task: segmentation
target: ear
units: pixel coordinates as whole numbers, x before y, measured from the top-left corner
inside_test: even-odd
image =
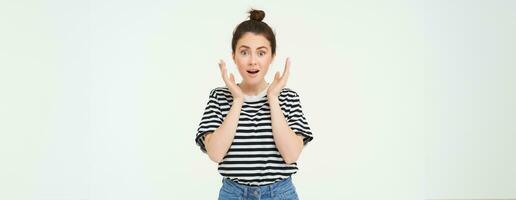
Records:
[[[235,60],[235,53],[233,51],[231,54],[232,60],[233,58],[234,63],[236,63]]]

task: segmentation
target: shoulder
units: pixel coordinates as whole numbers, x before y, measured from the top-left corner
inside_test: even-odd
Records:
[[[294,100],[295,101],[299,100],[299,94],[294,90],[290,88],[283,88],[280,92],[280,101],[281,99],[285,100],[290,101]]]
[[[220,98],[225,97],[230,97],[232,96],[231,93],[227,87],[218,87],[211,89],[210,93],[210,97]]]
[[[294,96],[298,96],[298,93],[294,90],[290,88],[283,88],[280,93],[280,95],[287,95]]]

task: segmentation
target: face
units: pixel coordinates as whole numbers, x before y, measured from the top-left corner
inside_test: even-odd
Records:
[[[272,54],[270,42],[263,36],[248,32],[243,35],[237,42],[235,52],[233,52],[233,59],[236,65],[243,80],[246,84],[253,85],[257,85],[263,81],[265,76],[274,57]]]

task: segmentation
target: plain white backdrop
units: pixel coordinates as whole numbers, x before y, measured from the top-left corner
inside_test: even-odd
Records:
[[[60,200],[215,199],[222,182],[216,166],[195,144],[194,138],[210,89],[223,85],[217,65],[219,59],[225,59],[231,72],[238,74],[231,59],[231,34],[236,25],[247,18],[250,7],[266,11],[265,20],[277,34],[277,56],[266,78],[270,81],[275,71],[282,71],[286,56],[292,59],[291,75],[287,86],[300,94],[303,108],[315,138],[304,150],[298,163],[300,171],[292,177],[301,199],[346,199],[377,200],[516,198],[516,81],[512,78],[516,73],[516,3],[512,1],[280,1],[131,1],[112,0],[68,1],[57,0],[35,1],[24,0],[0,3],[0,189],[0,199]]]

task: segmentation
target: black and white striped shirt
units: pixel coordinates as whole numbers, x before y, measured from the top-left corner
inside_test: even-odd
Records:
[[[286,164],[277,149],[273,139],[271,123],[270,109],[265,90],[257,96],[250,97],[246,96],[241,110],[238,124],[234,139],[226,155],[218,166],[219,173],[223,176],[244,185],[260,186],[270,184],[287,178],[298,171],[297,163]],[[222,123],[230,109],[233,101],[232,95],[227,87],[219,87],[214,89],[210,92],[209,99],[200,123],[198,129],[195,140],[205,154],[204,138],[206,134],[215,131]],[[313,139],[312,134],[306,119],[303,114],[298,94],[294,91],[288,88],[283,88],[280,93],[279,99],[281,108],[289,126],[296,134],[303,136],[304,146]]]

